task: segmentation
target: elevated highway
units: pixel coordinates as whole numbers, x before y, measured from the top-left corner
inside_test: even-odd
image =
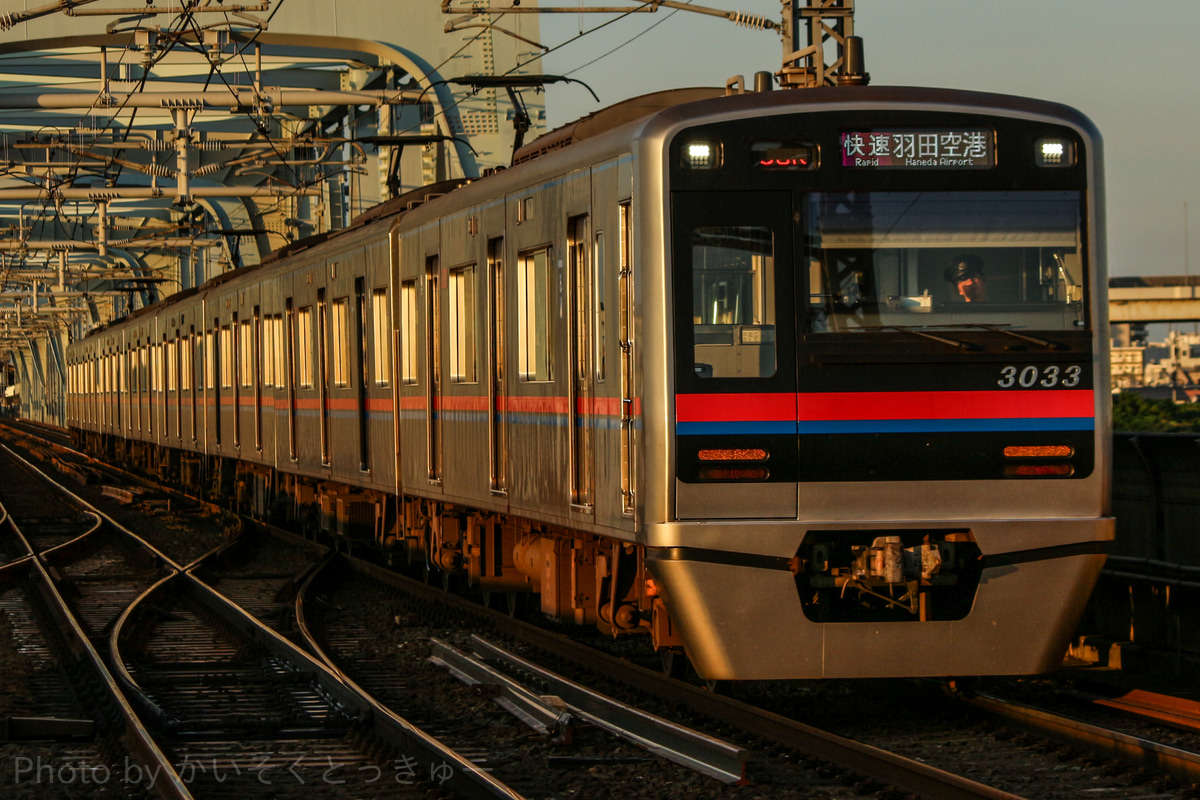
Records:
[[[1118,277],[1109,279],[1109,301],[1110,323],[1115,324],[1189,322],[1200,321],[1200,276],[1160,276],[1156,277]]]

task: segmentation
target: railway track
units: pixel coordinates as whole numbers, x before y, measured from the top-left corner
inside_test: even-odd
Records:
[[[252,615],[289,637],[310,628],[314,647],[330,661],[336,675],[358,685],[399,714],[430,725],[438,736],[452,740],[479,766],[522,786],[520,776],[541,775],[542,783],[526,780],[530,797],[569,786],[577,793],[602,786],[605,793],[622,792],[622,778],[641,789],[626,792],[628,796],[660,796],[693,788],[706,798],[726,795],[708,779],[676,772],[639,750],[615,747],[584,733],[581,751],[565,752],[561,743],[541,740],[496,707],[487,690],[469,690],[452,714],[446,699],[461,689],[442,671],[422,672],[412,665],[429,657],[431,636],[458,625],[458,641],[466,641],[464,619],[474,629],[498,632],[521,647],[554,653],[547,658],[558,667],[575,661],[578,674],[592,674],[607,660],[595,650],[487,611],[376,567],[338,557],[317,573],[317,557],[294,542],[265,537],[226,548],[216,559],[193,571],[242,602]],[[775,715],[659,676],[625,662],[599,679],[604,686],[640,696],[653,695],[667,712],[738,741],[752,752],[748,777],[773,796],[809,796],[816,790],[828,796],[931,797],[1188,797],[1190,791],[1177,783],[1114,766],[1115,762],[1025,735],[1010,735],[1004,727],[977,715],[944,727],[915,713],[907,718],[920,728],[939,728],[921,744],[911,730],[873,730],[860,722],[842,730],[855,738],[832,736],[797,722],[819,708],[820,723],[836,726],[839,706],[853,716],[863,703],[845,699],[859,685],[842,683],[813,692],[809,700],[750,693],[744,698],[785,713]],[[178,623],[179,613],[163,602],[151,603],[138,625]],[[282,609],[300,581],[309,575],[297,624]],[[906,718],[881,700],[868,699],[885,716]],[[940,762],[948,770],[941,776],[926,764]],[[1008,762],[1009,775],[995,769],[995,762]],[[648,764],[661,783],[647,782]],[[966,751],[974,750],[980,762],[968,763]],[[492,719],[505,721],[489,732]]]
[[[431,663],[433,637],[439,634],[461,638],[463,618],[454,612],[413,606],[396,584],[348,568],[349,562],[337,557],[314,575],[296,601],[302,628],[317,653],[354,684],[396,712],[424,726],[528,797],[587,796],[661,797],[673,791],[714,792],[712,779],[653,756],[639,747],[613,740],[593,729],[567,731],[533,727],[494,704],[490,687],[470,688],[458,682],[439,665]]]
[[[160,797],[181,800],[190,796],[116,685],[88,625],[97,619],[79,620],[52,568],[45,565],[17,520],[6,509],[0,512],[0,537],[10,542],[9,551],[23,550],[25,555],[0,566],[0,745],[0,768],[6,797]],[[82,535],[95,534],[96,525]]]
[[[1186,783],[1142,769],[1160,757],[1151,742],[1137,754],[1090,747],[1081,742],[1064,746],[1046,725],[1037,734],[1013,732],[1006,721],[987,708],[966,709],[939,690],[915,689],[906,682],[832,682],[811,686],[752,685],[743,702],[665,677],[620,658],[611,658],[589,646],[487,610],[460,598],[447,598],[419,582],[397,577],[382,569],[338,558],[328,569],[349,571],[345,576],[317,575],[308,589],[327,610],[320,614],[337,621],[343,652],[384,651],[389,647],[419,648],[443,623],[433,622],[471,614],[473,628],[491,630],[537,658],[640,705],[647,703],[675,719],[734,740],[753,752],[747,776],[763,787],[802,782],[830,791],[879,792],[880,796],[1061,798],[1095,796],[1164,798],[1193,796]],[[353,609],[363,609],[376,622],[386,613],[394,618],[390,637],[368,632],[352,621]],[[371,666],[350,662],[348,669],[369,670]],[[870,719],[863,709],[875,709],[878,718]]]
[[[427,797],[429,787],[445,783],[471,766],[446,755],[431,765],[423,752],[411,748],[402,733],[376,721],[373,707],[323,668],[199,582],[184,575],[155,587],[129,610],[113,634],[115,656],[124,668],[122,678],[130,685],[180,773],[197,796],[234,796],[246,798],[301,797],[317,786],[323,798]]]
[[[430,792],[446,791],[468,798],[520,797],[426,734],[357,695],[328,670],[189,573],[188,569],[93,508],[88,510],[101,522],[85,535],[9,565],[14,572],[29,565],[43,569],[45,585],[64,596],[62,616],[77,630],[78,646],[91,649],[96,664],[115,663],[117,682],[105,671],[105,680],[159,761],[147,764],[147,775],[159,775],[159,791],[172,798],[301,796],[318,784],[323,797],[428,797]],[[136,630],[149,632],[145,641],[125,634]],[[112,774],[111,758],[96,763]],[[122,646],[136,655],[126,659]]]
[[[1188,699],[1142,690],[1124,690],[1102,685],[1083,676],[1071,675],[1060,688],[1025,687],[1002,681],[960,699],[1004,721],[1016,730],[1050,736],[1071,746],[1107,756],[1140,767],[1141,775],[1156,774],[1171,776],[1184,785],[1200,785],[1200,704]],[[1092,689],[1075,688],[1076,682]]]

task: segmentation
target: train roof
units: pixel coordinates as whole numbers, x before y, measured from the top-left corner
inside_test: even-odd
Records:
[[[725,89],[716,87],[695,87],[662,91],[631,98],[595,112],[540,136],[516,151],[513,157],[513,166],[531,161],[545,154],[599,135],[622,125],[678,105],[725,96]]]
[[[767,112],[777,106],[792,106],[842,104],[881,105],[897,103],[913,106],[940,107],[976,108],[985,111],[1054,117],[1075,125],[1098,138],[1094,124],[1080,111],[1064,104],[1022,96],[967,90],[926,87],[894,86],[838,86],[774,91],[757,93],[753,92],[698,99],[694,102],[664,107],[659,117],[665,121],[687,117],[697,117],[741,110]]]

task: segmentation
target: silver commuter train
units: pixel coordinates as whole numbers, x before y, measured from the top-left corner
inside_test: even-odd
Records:
[[[1088,119],[1061,105],[997,95],[882,86],[725,95],[719,90],[680,90],[630,100],[537,139],[516,153],[514,167],[472,182],[429,187],[380,206],[344,230],[292,244],[255,267],[230,272],[95,331],[69,347],[69,424],[83,444],[232,502],[260,517],[286,518],[355,546],[373,545],[513,600],[534,593],[543,614],[618,634],[646,634],[670,667],[688,658],[706,680],[1041,673],[1056,667],[1101,567],[1115,526],[1108,512],[1110,453],[1101,141]]]

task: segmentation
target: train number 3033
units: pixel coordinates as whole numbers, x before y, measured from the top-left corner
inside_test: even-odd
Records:
[[[1078,385],[1081,379],[1082,367],[1077,365],[1064,368],[1054,365],[1045,367],[1027,366],[1022,368],[1015,366],[1005,366],[1001,372],[1002,377],[997,383],[1002,388],[1012,388],[1018,386],[1022,388],[1030,388],[1037,386],[1048,388],[1062,387],[1072,388]]]

